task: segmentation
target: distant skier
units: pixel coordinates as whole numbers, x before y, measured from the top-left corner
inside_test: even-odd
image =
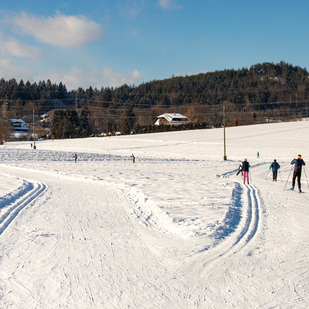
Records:
[[[260,156],[260,154],[258,150],[257,152],[257,158],[261,157]]]
[[[76,152],[74,156],[75,162],[76,164],[77,162],[77,156]]]
[[[298,185],[299,192],[303,192],[301,190],[301,184],[300,179],[301,181],[301,173],[303,164],[305,167],[305,163],[304,161],[301,157],[301,155],[298,155],[298,158],[291,161],[291,164],[294,164],[294,169],[292,181],[292,186],[290,190],[294,190],[295,185],[295,181],[297,177]]]
[[[271,164],[269,168],[270,169],[272,169],[273,177],[273,181],[277,181],[278,170],[280,169],[280,166],[276,160],[275,158],[274,160]]]
[[[247,179],[247,184],[249,184],[249,171],[250,165],[246,158],[245,158],[243,162],[241,164],[241,168],[243,175],[243,181],[244,185]]]
[[[133,154],[131,155],[133,162],[134,164],[135,162],[135,156]]]

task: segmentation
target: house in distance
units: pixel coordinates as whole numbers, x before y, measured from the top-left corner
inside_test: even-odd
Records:
[[[18,140],[28,140],[31,134],[28,125],[21,119],[9,119],[9,123],[10,125],[9,129],[11,138]]]
[[[21,119],[9,119],[11,126],[11,131],[12,129],[13,133],[20,134],[28,134],[29,132],[29,128],[25,122]]]
[[[165,113],[159,116],[158,116],[154,122],[154,125],[158,126],[161,125],[176,125],[174,126],[180,125],[187,124],[191,123],[191,121],[187,116],[177,113]]]

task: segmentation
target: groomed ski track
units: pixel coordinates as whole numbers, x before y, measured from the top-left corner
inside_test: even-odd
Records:
[[[19,188],[0,198],[0,235],[1,235],[18,214],[21,210],[27,206],[37,198],[46,189],[46,185],[44,183],[34,182],[23,179],[23,184]],[[1,174],[6,177],[11,177],[8,175]]]
[[[116,287],[116,295],[119,288],[118,299],[107,301],[103,295],[99,292],[100,288],[105,289],[99,279],[92,288],[90,284],[82,290],[78,288],[81,277],[88,276],[90,281],[91,273],[98,280],[98,275],[93,273],[94,269],[90,271],[88,267],[99,254],[101,272],[108,267],[108,276],[119,276],[116,265],[124,264],[123,258],[133,255],[129,251],[131,246],[126,248],[121,258],[116,256],[112,249],[118,238],[125,239],[130,235],[134,234],[134,239],[139,239],[137,244],[132,246],[142,248],[136,251],[143,256],[146,250],[150,256],[155,245],[151,240],[153,236],[149,235],[145,238],[140,230],[133,232],[132,215],[136,216],[137,212],[136,204],[138,204],[139,214],[135,220],[141,223],[142,230],[146,226],[148,230],[152,230],[151,234],[159,232],[165,234],[164,227],[159,226],[160,221],[155,218],[156,226],[152,226],[150,219],[142,218],[141,213],[145,213],[144,205],[138,199],[134,201],[134,195],[128,188],[114,184],[100,183],[100,190],[106,190],[106,185],[111,193],[107,194],[119,196],[119,204],[123,204],[123,200],[131,203],[131,208],[121,221],[121,229],[119,223],[115,224],[112,213],[121,211],[114,207],[106,209],[108,214],[104,219],[99,220],[101,228],[109,226],[110,240],[106,244],[106,235],[102,239],[105,250],[97,252],[98,248],[94,248],[94,252],[82,253],[75,250],[86,249],[90,231],[89,219],[90,213],[81,210],[89,203],[93,205],[89,200],[88,191],[83,192],[83,183],[87,183],[96,188],[99,180],[79,179],[68,176],[49,173],[52,178],[61,179],[61,190],[72,191],[72,194],[65,194],[64,198],[54,195],[59,191],[52,188],[56,185],[53,180],[47,187],[43,182],[23,180],[23,185],[1,200],[5,202],[5,213],[1,217],[1,232],[3,232],[17,215],[20,210],[33,203],[35,199],[41,195],[40,207],[48,206],[52,202],[52,205],[68,205],[77,204],[81,215],[79,219],[66,208],[58,211],[65,211],[66,215],[63,222],[64,228],[61,237],[54,232],[42,233],[41,237],[55,239],[57,246],[53,246],[52,250],[55,257],[63,250],[58,250],[60,237],[65,243],[65,247],[71,248],[66,256],[68,260],[59,260],[51,267],[51,271],[56,273],[47,277],[59,276],[58,272],[62,269],[65,281],[61,281],[59,288],[66,290],[70,286],[65,302],[72,308],[89,308],[98,306],[105,303],[112,307],[116,308],[121,298],[120,296],[126,288]],[[131,303],[135,308],[142,306],[141,298],[152,298],[158,300],[158,307],[166,306],[171,308],[196,307],[201,306],[201,299],[205,298],[205,291],[199,291],[201,286],[195,282],[197,274],[202,270],[204,276],[211,278],[212,271],[209,270],[222,262],[243,250],[254,237],[258,230],[261,207],[257,189],[252,185],[243,185],[236,183],[233,191],[231,206],[221,226],[217,228],[212,237],[217,238],[214,247],[201,250],[198,254],[187,258],[186,267],[197,267],[196,273],[192,273],[191,281],[187,279],[185,273],[171,265],[164,265],[159,257],[152,256],[155,270],[161,269],[161,275],[152,272],[146,265],[142,266],[147,273],[147,279],[141,286],[146,292],[142,293],[139,287],[134,293],[134,298]],[[60,290],[51,287],[45,281],[42,286],[38,296],[31,288],[23,289],[23,295],[31,293],[28,297],[35,299],[39,308],[43,308],[47,303],[46,297],[54,303]],[[170,255],[173,250],[172,259],[181,265],[182,256],[177,256],[175,249],[171,249],[173,245],[173,238],[168,235],[165,245],[161,246],[165,251],[164,255]],[[149,289],[154,290],[158,280],[167,287],[171,295],[161,295],[153,292],[149,294]],[[104,264],[104,254],[111,253],[115,263],[113,267]],[[13,173],[21,176],[27,172],[20,169],[13,169]],[[75,245],[76,239],[83,242],[82,249]],[[132,279],[130,272],[128,267],[126,276],[129,283]],[[45,295],[51,288],[56,298]],[[114,202],[115,198],[103,203],[107,206]],[[70,218],[77,219],[77,225],[72,225]],[[76,260],[73,267],[67,268],[72,260]],[[183,294],[181,298],[174,296],[175,292]],[[105,283],[112,285],[118,281],[113,280]],[[39,173],[35,171],[31,174],[36,178]],[[46,190],[48,186],[52,190],[52,194]],[[43,252],[39,251],[37,256],[42,256]],[[55,203],[51,201],[56,198],[59,201]],[[111,228],[114,224],[118,228]],[[32,171],[27,171],[28,176]],[[35,239],[40,236],[36,234]],[[23,252],[18,254],[24,256]],[[78,270],[77,274],[73,269]],[[77,196],[72,199],[72,195]],[[106,297],[110,299],[111,295]],[[181,287],[183,284],[186,288]],[[69,197],[70,201],[66,201]]]
[[[55,172],[2,166],[10,177],[18,177],[24,184],[3,199],[9,223],[3,217],[2,232],[0,236],[1,248],[10,253],[7,258],[16,262],[3,267],[8,261],[5,256],[1,258],[0,298],[6,307],[20,308],[24,305],[36,308],[221,308],[233,307],[246,308],[248,303],[256,307],[265,308],[282,304],[301,304],[305,298],[306,283],[295,285],[295,292],[287,290],[286,297],[281,300],[262,297],[270,289],[278,289],[265,269],[257,269],[248,262],[251,256],[259,258],[264,244],[266,207],[259,189],[261,181],[259,176],[257,184],[243,185],[239,178],[234,178],[234,170],[217,177],[220,183],[232,187],[229,206],[224,217],[211,234],[204,236],[192,235],[186,239],[181,236],[184,231],[159,210],[146,194],[130,185],[107,181],[98,176],[88,177],[73,174],[69,171]],[[262,283],[260,277],[254,278],[256,272],[264,273],[266,284],[258,290]],[[253,171],[263,168],[262,164],[251,167]],[[21,278],[27,278],[27,286]],[[247,282],[245,290],[242,281]],[[210,240],[210,245],[202,246]],[[19,240],[22,232],[25,236]]]

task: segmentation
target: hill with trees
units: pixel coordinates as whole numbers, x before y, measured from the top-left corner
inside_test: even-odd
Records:
[[[221,126],[223,117],[223,104],[225,107],[226,125],[230,126],[273,121],[286,121],[309,116],[308,106],[309,98],[309,75],[307,69],[282,62],[276,64],[272,63],[257,64],[250,67],[237,70],[232,69],[187,76],[174,76],[168,79],[152,81],[135,86],[124,85],[116,88],[107,87],[82,89],[68,91],[63,83],[54,84],[49,80],[31,84],[22,80],[18,82],[14,79],[7,81],[0,79],[0,96],[2,119],[13,118],[21,118],[27,122],[31,122],[34,111],[37,120],[43,113],[52,113],[53,121],[52,132],[55,138],[59,138],[83,136],[93,133],[120,131],[127,134],[133,129],[137,132],[150,132],[154,130],[152,124],[157,115],[167,112],[175,112],[185,114],[193,121],[192,128],[215,126]]]

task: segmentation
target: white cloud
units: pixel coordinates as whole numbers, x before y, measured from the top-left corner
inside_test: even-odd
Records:
[[[17,80],[17,81],[24,78],[27,74],[27,70],[24,68],[23,67],[14,65],[9,59],[2,58],[1,60],[0,58],[0,66],[1,78],[9,79],[13,78]]]
[[[13,17],[13,24],[23,33],[33,36],[39,41],[58,46],[69,47],[80,47],[88,42],[101,40],[103,37],[103,31],[100,25],[83,16],[72,16],[59,14],[54,17],[49,17],[47,18],[39,16],[30,15],[23,12]]]
[[[37,76],[36,80],[45,80],[49,79],[53,82],[59,83],[61,81],[65,85],[68,90],[79,89],[77,88],[81,87],[85,89],[90,87],[95,88],[101,89],[101,87],[115,87],[120,86],[125,84],[132,85],[141,81],[142,75],[137,69],[132,72],[127,73],[125,72],[119,72],[115,71],[110,68],[106,68],[99,70],[95,68],[89,71],[84,71],[77,67],[73,67],[68,71],[64,73],[44,73],[44,76]]]
[[[80,88],[78,87],[87,88],[94,85],[88,84],[88,78],[87,73],[83,72],[80,68],[76,67],[74,67],[64,72],[54,71],[48,71],[38,72],[34,78],[36,82],[49,79],[52,83],[58,83],[62,82],[66,87],[68,91],[72,90]]]
[[[181,9],[182,7],[182,6],[178,4],[173,0],[159,0],[158,2],[160,7],[166,10],[172,10]]]
[[[142,78],[142,74],[137,70],[136,69],[132,72],[129,73],[117,72],[109,68],[104,68],[103,73],[104,80],[108,82],[110,86],[120,86],[124,84],[132,85],[138,81]]]
[[[123,3],[119,4],[119,9],[122,16],[134,18],[135,17],[139,14],[143,7],[144,3],[144,1],[142,0],[127,0]]]
[[[7,39],[3,38],[0,34],[0,53],[4,55],[8,54],[17,57],[21,57],[28,58],[37,59],[41,57],[41,52],[38,48],[29,46],[24,44],[21,44],[16,40],[12,38]]]

